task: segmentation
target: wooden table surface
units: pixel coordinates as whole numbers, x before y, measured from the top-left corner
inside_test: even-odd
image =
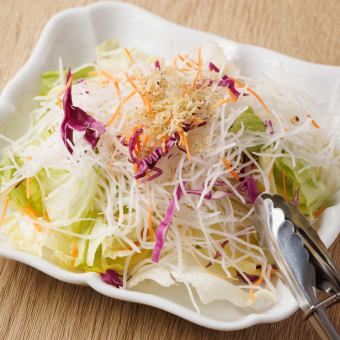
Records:
[[[172,339],[282,339],[317,338],[308,324],[301,321],[301,314],[298,313],[286,320],[275,324],[261,325],[237,332],[219,332],[202,328],[162,311],[150,307],[118,301],[102,296],[89,288],[74,286],[60,282],[22,264],[12,261],[0,259],[0,339],[161,339],[165,338]],[[173,0],[132,0],[128,1],[180,24],[215,33],[236,41],[263,46],[299,58],[314,62],[340,66],[340,0]],[[28,58],[46,21],[57,12],[65,8],[83,5],[93,2],[84,0],[0,0],[0,89],[18,70]],[[332,308],[330,313],[331,317],[340,329],[340,305]],[[340,238],[332,248],[332,255],[340,263]]]

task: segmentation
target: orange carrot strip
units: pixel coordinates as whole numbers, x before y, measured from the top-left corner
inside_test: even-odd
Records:
[[[185,58],[181,55],[179,54],[177,57],[182,61],[184,62],[185,60]]]
[[[227,157],[223,157],[222,160],[222,161],[224,165],[229,171],[234,178],[239,181],[240,179],[238,174],[233,170],[231,165],[229,161],[225,158]]]
[[[121,95],[121,90],[119,84],[119,82],[118,81],[114,81],[114,83],[117,93],[118,98],[121,103],[122,98]]]
[[[29,206],[24,206],[22,209],[25,214],[32,218],[36,218],[37,216],[37,214],[34,209]]]
[[[149,207],[148,214],[148,227],[151,240],[152,241],[156,240],[155,239],[155,236],[153,227],[152,218],[152,209],[153,208]]]
[[[149,135],[145,135],[143,139],[142,144],[143,148],[145,148],[149,140],[150,136]]]
[[[254,289],[251,288],[249,291],[249,294],[250,300],[252,304],[255,303],[255,298]]]
[[[122,99],[121,103],[120,103],[115,111],[109,120],[107,121],[106,126],[108,126],[112,125],[112,124],[118,115],[124,104],[136,94],[138,92],[135,90],[132,92],[127,96]]]
[[[247,89],[249,93],[251,93],[258,101],[260,103],[267,113],[271,114],[270,110],[268,108],[262,99],[252,88],[248,87]]]
[[[133,164],[134,169],[134,173],[137,173],[138,171],[138,164],[136,163]]]
[[[252,88],[248,87],[247,89],[249,93],[250,93],[255,97],[265,110],[267,113],[271,114],[270,110],[268,108],[262,99]],[[236,79],[235,78],[231,78],[236,84],[238,86],[242,88],[246,86],[243,83]]]
[[[249,291],[250,299],[253,304],[255,301],[255,296],[254,289],[251,288]],[[261,284],[264,280],[262,276],[253,284],[256,286],[262,285]]]
[[[228,88],[226,88],[227,91],[229,95],[232,102],[236,102],[237,100],[237,98],[233,92]]]
[[[104,70],[100,70],[99,73],[102,76],[109,79],[109,80],[114,81],[118,81],[112,74]]]
[[[145,106],[147,106],[147,104],[145,98],[143,94],[136,85],[131,78],[131,77],[128,76],[126,72],[125,75],[127,78],[127,80],[139,95],[141,98]]]
[[[166,151],[166,147],[167,137],[163,136],[165,137],[162,137],[162,149],[165,154]]]
[[[29,199],[30,199],[30,179],[28,176],[26,179],[26,198]]]
[[[151,116],[153,113],[149,98],[147,92],[142,93],[132,80],[127,74],[125,74],[129,83],[131,84],[133,88],[137,91],[141,98],[148,111]]]
[[[124,48],[124,52],[125,52],[127,56],[133,64],[136,63],[136,62],[130,51],[126,48]]]
[[[231,78],[236,84],[238,86],[242,88],[246,86],[245,85],[235,78],[231,77]]]
[[[0,221],[0,228],[4,223],[6,218],[8,206],[9,200],[9,199],[7,196],[3,198],[3,207],[1,216]]]
[[[310,118],[311,122],[314,127],[319,129],[320,127],[314,119],[308,114],[307,113],[307,117]]]
[[[316,218],[318,218],[322,213],[325,209],[325,207],[321,206],[323,207],[321,207],[315,211],[313,212],[313,216]]]
[[[139,135],[136,140],[136,145],[137,153],[140,153],[141,151],[141,145]]]
[[[35,210],[29,206],[26,206],[22,209],[25,214],[33,219],[35,219],[37,218],[37,214]],[[42,231],[43,227],[38,223],[34,223],[35,230],[36,229],[38,232]]]
[[[190,161],[191,156],[188,142],[186,135],[186,134],[182,129],[181,127],[178,131],[182,145],[184,146],[186,150],[187,157]]]
[[[78,244],[76,238],[74,241],[73,239],[72,251],[71,253],[72,257],[78,257],[79,252],[78,251]]]

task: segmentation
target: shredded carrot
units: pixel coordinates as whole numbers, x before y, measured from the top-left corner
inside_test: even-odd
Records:
[[[261,275],[259,278],[255,283],[256,287],[257,286],[261,285],[264,280],[264,279]]]
[[[119,81],[114,77],[113,76],[113,75],[108,72],[104,70],[100,70],[102,71],[99,71],[99,74],[104,77],[112,81]]]
[[[192,68],[193,65],[181,55],[178,55],[178,57],[182,62],[186,62],[185,63],[188,67]]]
[[[75,258],[78,257],[79,252],[78,251],[78,244],[76,239],[74,239],[73,242],[71,255]]]
[[[127,56],[134,65],[136,62],[134,58],[129,50],[130,49],[124,48],[124,52],[125,52]]]
[[[267,113],[271,114],[271,113],[267,106],[259,95],[250,87],[249,88],[248,86],[247,91],[255,97]],[[238,80],[234,78],[230,78],[236,83],[236,85],[242,88],[246,86],[241,82]]]
[[[231,79],[235,82],[237,86],[241,88],[245,87],[245,85],[241,82],[235,78],[231,77]]]
[[[232,102],[236,102],[237,100],[237,98],[233,92],[228,88],[226,88],[227,91],[230,96],[230,98]]]
[[[141,151],[141,145],[139,135],[136,140],[136,144],[137,152],[140,153]]]
[[[311,122],[314,127],[319,129],[320,127],[318,123],[317,125],[317,122],[308,114],[307,113],[307,117],[310,118]]]
[[[36,219],[38,216],[37,212],[31,207],[30,206],[26,206],[22,208],[23,213],[24,213],[28,216],[33,219]],[[40,232],[44,229],[43,228],[39,223],[34,223],[34,226],[37,231]]]
[[[30,179],[28,176],[26,179],[26,198],[29,199],[30,199]]]
[[[253,89],[249,87],[247,90],[248,90],[248,92],[252,94],[258,101],[262,106],[267,113],[271,114],[270,110],[268,108],[262,99]]]
[[[249,291],[249,294],[250,300],[252,304],[255,303],[255,298],[254,289],[251,288]]]
[[[187,157],[190,161],[191,156],[188,142],[186,135],[186,134],[181,127],[178,131],[179,137],[180,135],[181,144],[184,146],[186,150]]]
[[[202,61],[201,48],[199,48],[198,51],[198,60],[197,71],[194,79],[191,86],[192,88],[193,89],[194,89],[200,73],[201,71],[202,65]]]
[[[178,54],[178,56],[177,56],[180,60],[184,62],[185,60],[185,59],[182,55]]]
[[[152,218],[152,210],[151,205],[148,210],[148,224],[149,232],[151,240],[152,241],[156,240],[155,239],[155,236],[153,227]]]
[[[149,140],[150,136],[149,135],[145,135],[143,139],[142,144],[143,148],[145,148]]]
[[[121,103],[122,98],[121,95],[121,90],[119,84],[119,82],[115,80],[114,83],[117,93],[118,98]]]
[[[249,295],[250,297],[251,303],[254,303],[255,301],[255,296],[254,289],[251,288],[249,291]],[[254,284],[256,286],[262,285],[261,284],[264,280],[265,279],[261,276]]]
[[[44,217],[43,217],[45,221],[50,222],[51,222],[51,221],[48,214],[46,210],[44,212]]]
[[[137,92],[141,98],[145,106],[147,105],[145,99],[144,95],[143,94],[137,86],[133,81],[133,79],[131,77],[130,78],[126,72],[125,75],[127,79],[127,80],[130,84]]]
[[[129,96],[124,97],[113,114],[107,122],[106,125],[108,126],[112,125],[112,124],[118,115],[124,104],[136,94],[138,92],[135,90],[128,95]]]
[[[0,220],[0,228],[4,223],[6,218],[7,212],[8,207],[9,199],[6,195],[3,199],[3,207]]]
[[[131,85],[137,92],[140,96],[142,100],[150,115],[154,114],[153,113],[149,98],[147,92],[142,93],[130,77],[126,74],[127,80]]]
[[[234,178],[239,181],[240,179],[238,174],[233,170],[231,165],[229,161],[225,158],[227,157],[222,157],[222,161],[224,165],[229,171]]]
[[[162,138],[162,149],[165,154],[166,151],[166,147],[167,137],[165,136],[163,137]]]
[[[25,214],[32,218],[36,218],[37,217],[37,213],[36,212],[32,207],[28,206],[24,206],[22,209]]]
[[[321,206],[323,207],[321,207],[315,211],[313,212],[313,216],[316,218],[318,218],[322,213],[325,209],[325,207]]]
[[[231,98],[227,98],[219,101],[215,104],[214,104],[212,108],[214,109],[220,106],[225,104],[230,103],[233,101]]]
[[[133,164],[134,169],[134,173],[137,173],[138,171],[138,164],[136,163]]]
[[[285,200],[288,202],[288,196],[286,182],[286,175],[282,170],[281,172],[282,176],[283,188],[283,192]]]
[[[288,128],[284,128],[285,132],[288,132],[290,130]]]

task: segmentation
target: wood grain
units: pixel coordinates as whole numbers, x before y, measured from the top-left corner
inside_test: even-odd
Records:
[[[282,322],[269,325],[261,325],[237,332],[221,332],[213,331],[197,326],[164,312],[149,307],[118,301],[102,296],[86,287],[78,287],[60,282],[22,264],[2,259],[0,263],[0,339],[185,339],[281,339],[316,338],[308,323],[302,323],[300,312]],[[267,47],[286,54],[313,62],[340,65],[340,0],[220,0],[184,0],[180,1],[166,0],[131,0],[131,2],[177,23],[218,34],[237,41]],[[0,89],[13,76],[28,58],[46,21],[55,13],[65,8],[88,4],[94,1],[80,0],[0,0]],[[331,317],[340,329],[340,305],[331,310]],[[332,255],[340,263],[340,239],[332,248]]]

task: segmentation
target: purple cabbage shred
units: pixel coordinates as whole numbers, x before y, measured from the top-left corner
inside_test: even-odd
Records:
[[[214,71],[218,73],[219,71],[220,73],[220,70],[214,63],[210,62],[209,63],[209,69],[210,71]]]
[[[176,206],[175,202],[175,198],[173,197],[170,201],[163,219],[158,226],[156,232],[156,241],[152,254],[152,261],[156,263],[159,262],[160,258],[161,251],[164,245],[165,240],[167,232],[168,229],[172,221],[173,217],[175,213]],[[175,194],[178,201],[181,199],[183,193],[180,186],[178,186]]]
[[[271,120],[265,120],[266,129],[268,134],[272,135],[274,134],[274,130],[273,125]]]
[[[297,207],[299,203],[299,198],[300,188],[298,188],[295,192],[293,198],[293,203],[295,207]]]
[[[74,145],[73,138],[73,130],[81,132],[85,132],[84,139],[94,148],[97,144],[101,135],[105,132],[105,126],[96,120],[85,112],[80,108],[73,105],[72,94],[72,83],[70,80],[72,76],[70,69],[67,75],[67,81],[69,84],[66,89],[63,99],[63,103],[64,117],[63,121],[61,125],[61,133],[63,141],[69,152],[72,154],[73,150],[70,144]]]
[[[260,194],[260,193],[257,187],[255,179],[250,176],[246,178],[238,185],[238,190],[245,198],[247,203],[254,203],[256,199]]]
[[[227,75],[223,75],[221,80],[220,80],[218,84],[219,86],[229,88],[232,93],[237,97],[241,96],[240,95],[240,93],[236,90],[235,85],[235,84],[234,80],[230,79]]]
[[[122,287],[123,285],[123,283],[117,272],[111,269],[107,269],[105,273],[101,273],[100,275],[102,280],[103,281],[108,284],[113,285],[118,288]]]

